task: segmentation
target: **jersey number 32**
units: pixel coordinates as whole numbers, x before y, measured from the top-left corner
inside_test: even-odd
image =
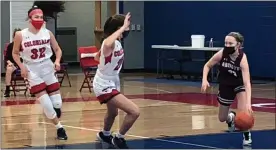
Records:
[[[31,52],[32,53],[31,58],[34,59],[39,59],[45,57],[45,52],[46,48],[44,47],[37,49],[32,49]]]

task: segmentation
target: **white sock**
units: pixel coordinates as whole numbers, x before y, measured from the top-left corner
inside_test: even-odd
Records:
[[[54,126],[58,129],[63,127],[60,122],[56,125]]]
[[[103,130],[102,133],[103,131],[104,136],[110,136],[111,135],[111,131],[107,131]]]
[[[118,132],[116,135],[116,137],[121,138],[122,138],[126,137]]]
[[[233,122],[234,114],[233,113],[229,113],[227,119],[227,121],[225,122],[230,123],[232,120]]]

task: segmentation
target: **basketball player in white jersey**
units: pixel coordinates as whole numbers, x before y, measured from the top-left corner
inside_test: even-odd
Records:
[[[102,131],[97,134],[98,139],[109,144],[113,144],[117,148],[128,148],[124,137],[126,133],[132,126],[140,114],[139,107],[130,100],[120,93],[120,86],[119,73],[121,69],[123,63],[124,57],[124,51],[121,44],[121,40],[126,37],[127,33],[129,33],[130,17],[131,17],[129,12],[126,16],[122,15],[115,15],[111,17],[105,22],[104,29],[104,39],[100,50],[98,54],[99,65],[93,82],[93,86],[94,92],[98,99],[101,104],[105,103],[107,107],[107,112],[104,119],[104,126]],[[123,110],[126,114],[126,115],[118,133],[113,137],[110,130],[114,122],[115,118],[118,114],[118,109]]]
[[[65,131],[59,120],[61,115],[61,111],[62,101],[59,89],[60,87],[59,83],[55,75],[55,70],[60,70],[60,61],[62,52],[52,32],[42,27],[44,23],[42,10],[35,6],[28,11],[28,15],[29,27],[21,31],[16,33],[14,43],[13,53],[13,57],[16,62],[20,68],[22,77],[27,78],[29,83],[30,88],[30,92],[35,95],[44,109],[44,112],[47,118],[49,118],[55,125],[57,129],[57,138],[61,140],[67,140],[67,136]],[[52,46],[56,55],[56,60],[54,64],[52,62],[50,58],[53,53],[51,47]],[[20,48],[22,48],[21,56],[23,60],[23,63],[21,63],[20,58]]]

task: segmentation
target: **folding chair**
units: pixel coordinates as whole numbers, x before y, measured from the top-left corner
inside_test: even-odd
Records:
[[[83,72],[85,77],[84,78],[83,82],[79,91],[81,92],[83,88],[89,88],[89,92],[91,92],[92,84],[92,79],[95,75],[96,69],[97,69],[98,61],[95,60],[94,57],[89,57],[81,58],[81,54],[90,54],[98,52],[98,50],[96,46],[90,46],[88,47],[79,47],[78,51],[79,53],[80,66],[81,66]],[[86,87],[85,85],[86,83]]]
[[[71,84],[69,76],[67,71],[68,63],[61,63],[60,66],[60,70],[58,71],[56,71],[56,75],[59,81],[60,85],[61,87],[63,82],[63,81],[65,77],[67,78],[69,85],[71,88]]]
[[[13,72],[11,80],[11,84],[12,90],[10,91],[13,91],[14,95],[15,96],[16,96],[16,92],[24,91],[24,93],[25,97],[28,90],[28,86],[25,79],[22,76],[21,78],[21,73],[20,69],[17,69]]]

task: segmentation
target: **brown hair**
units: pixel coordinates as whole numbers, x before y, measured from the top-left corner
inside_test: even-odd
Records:
[[[238,32],[231,32],[226,36],[231,36],[235,38],[237,42],[239,42],[241,45],[242,46],[244,42],[244,38],[243,35]]]
[[[19,28],[15,28],[13,32],[13,38],[14,38],[17,31],[21,31],[21,29]]]
[[[104,38],[103,36],[104,40],[106,38],[115,32],[120,28],[118,27],[122,27],[124,23],[125,17],[125,15],[119,14],[115,15],[114,15],[108,18],[105,23],[104,26]]]

